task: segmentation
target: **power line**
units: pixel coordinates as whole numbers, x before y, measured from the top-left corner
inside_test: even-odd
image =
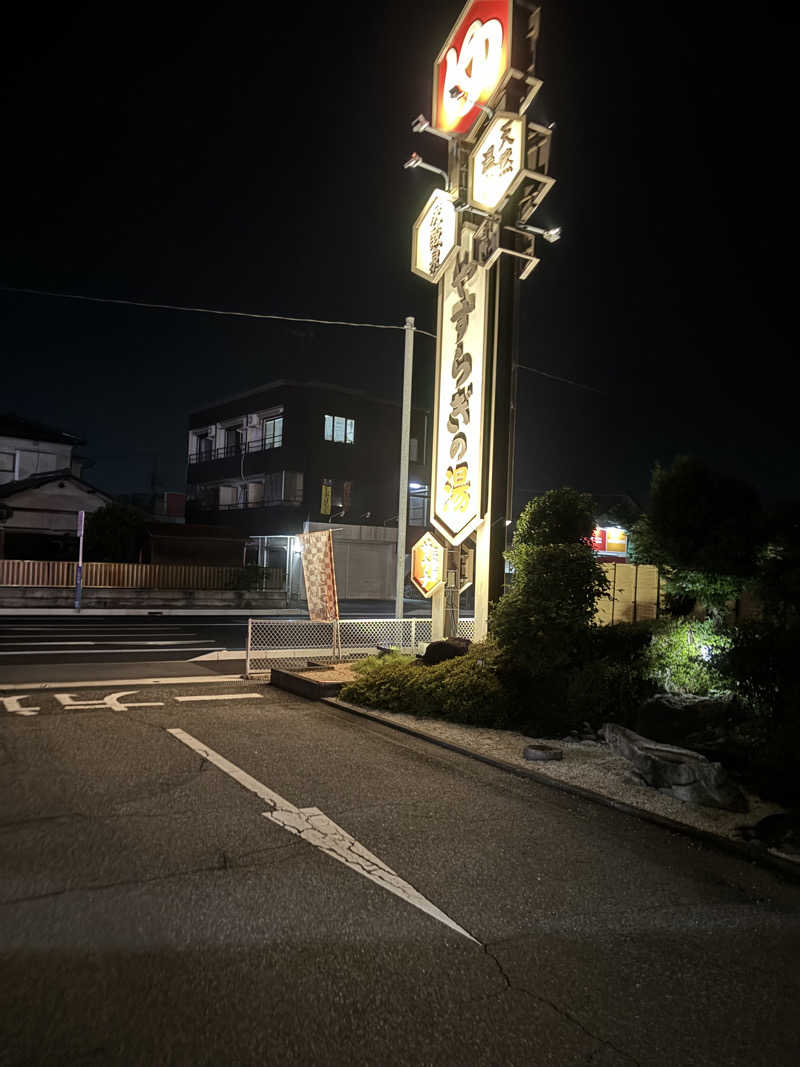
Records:
[[[607,395],[605,392],[595,387],[564,378],[536,368],[521,364],[516,364],[517,369],[525,370],[559,382],[596,393],[603,396]]]
[[[325,320],[307,317],[295,317],[273,314],[235,311],[203,307],[184,306],[138,301],[126,299],[101,297],[10,286],[4,286],[5,291],[99,303],[106,303],[151,309],[199,313],[221,316],[292,322],[300,324],[306,324],[404,331],[405,326],[333,320]],[[436,335],[414,326],[414,332],[436,339]]]
[[[280,321],[304,324],[403,331],[405,326],[333,320],[325,320],[308,317],[293,317],[275,314],[235,311],[223,309],[177,305],[138,301],[120,298],[111,298],[19,287],[5,286],[4,291],[34,295],[77,300],[86,302],[103,303],[137,307],[153,310],[166,310],[262,320]],[[555,375],[540,369],[517,363],[517,368],[569,385],[605,396],[603,391],[594,387]],[[414,326],[414,332],[435,339],[437,335]]]

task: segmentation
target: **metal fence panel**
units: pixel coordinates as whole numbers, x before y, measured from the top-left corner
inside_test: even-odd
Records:
[[[248,620],[246,673],[248,677],[268,674],[272,667],[298,667],[309,658],[324,662],[359,658],[376,654],[379,649],[394,649],[409,654],[420,653],[431,640],[432,622],[430,618],[379,618],[320,623],[307,620],[291,620],[252,618]],[[461,618],[458,625],[458,636],[472,639],[474,632],[474,619]]]

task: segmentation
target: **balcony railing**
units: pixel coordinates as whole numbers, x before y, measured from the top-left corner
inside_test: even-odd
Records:
[[[226,503],[220,503],[198,500],[193,502],[194,506],[203,511],[221,511],[255,509],[273,507],[284,505],[289,506],[299,506],[302,502],[302,497],[284,499],[249,501],[238,501]]]
[[[270,437],[248,442],[232,444],[213,449],[202,449],[189,453],[189,463],[193,464],[222,459],[279,448],[282,446],[282,435]]]

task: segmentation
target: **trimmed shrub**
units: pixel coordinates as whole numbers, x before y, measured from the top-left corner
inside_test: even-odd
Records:
[[[425,666],[415,658],[395,654],[382,657],[371,657],[353,664],[357,677],[339,692],[342,700],[386,711],[433,717],[478,726],[501,728],[510,724],[509,699],[498,677],[498,654],[491,642],[473,644],[466,655],[432,666]]]
[[[731,646],[729,636],[719,632],[712,620],[673,620],[665,619],[653,624],[653,639],[645,653],[645,674],[661,688],[670,693],[689,693],[702,696],[728,689],[729,685],[720,667],[718,656]]]

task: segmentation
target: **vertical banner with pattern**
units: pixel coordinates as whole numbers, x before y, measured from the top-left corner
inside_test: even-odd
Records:
[[[310,621],[331,622],[339,619],[338,600],[335,575],[332,531],[319,531],[298,535],[302,548],[302,559],[307,601]]]

